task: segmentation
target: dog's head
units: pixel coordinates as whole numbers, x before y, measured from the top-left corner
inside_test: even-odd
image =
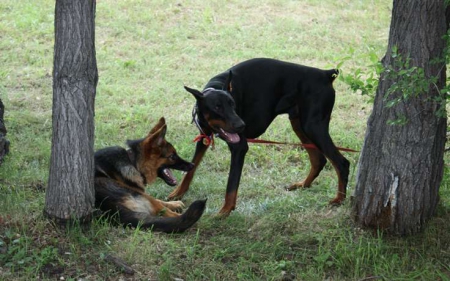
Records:
[[[245,128],[245,123],[236,113],[235,101],[229,92],[225,90],[219,90],[212,88],[207,88],[202,92],[185,86],[185,89],[195,97],[197,101],[198,118],[199,118],[201,127],[207,126],[207,128],[203,128],[218,134],[222,139],[229,143],[237,143],[241,140],[239,135]]]
[[[136,156],[136,167],[146,179],[147,183],[153,182],[157,176],[163,179],[168,185],[175,186],[177,183],[176,179],[173,175],[171,169],[174,169],[187,172],[193,169],[194,164],[187,161],[179,157],[175,149],[172,144],[168,142],[165,138],[167,127],[165,123],[165,119],[162,117],[154,128],[151,129],[146,138],[136,141],[129,141],[128,144],[135,154]]]

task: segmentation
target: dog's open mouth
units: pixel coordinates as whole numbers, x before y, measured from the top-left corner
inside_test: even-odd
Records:
[[[236,133],[230,133],[225,131],[221,128],[219,128],[219,133],[218,131],[219,136],[227,142],[230,143],[238,143],[240,140],[240,138],[238,134]]]
[[[171,186],[175,186],[177,184],[177,180],[176,179],[173,175],[172,171],[168,168],[160,168],[158,171],[158,176],[163,179],[166,183],[167,184]]]

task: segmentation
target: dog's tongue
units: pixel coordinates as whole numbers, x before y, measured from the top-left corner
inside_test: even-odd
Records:
[[[166,168],[162,170],[162,172],[164,179],[166,183],[173,186],[177,184],[177,180],[176,179],[173,175],[172,171],[170,169]]]
[[[220,129],[219,134],[226,142],[231,143],[238,143],[240,140],[240,138],[238,134],[234,133],[229,133],[225,131],[221,128]]]

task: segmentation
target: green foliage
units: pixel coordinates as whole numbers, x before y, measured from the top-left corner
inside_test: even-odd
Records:
[[[344,58],[340,58],[341,62],[337,66],[341,73],[339,77],[341,81],[347,84],[353,92],[357,92],[363,95],[369,96],[371,101],[373,101],[376,89],[377,89],[380,76],[384,70],[381,62],[376,51],[372,49],[373,50],[367,50],[364,55],[360,56],[360,59],[364,59],[368,61],[367,67],[364,69],[360,67],[356,68],[352,73],[348,74],[343,71],[342,68],[345,62],[355,59],[356,55],[354,48],[350,48],[348,52],[350,54]]]
[[[386,100],[386,107],[390,108],[400,103],[427,93],[432,85],[436,85],[437,77],[433,77],[427,78],[423,68],[414,66],[411,65],[411,59],[409,56],[405,57],[398,53],[397,47],[393,47],[390,54],[392,58],[393,63],[384,70],[384,76],[383,78],[394,82],[389,88],[384,95],[384,99]]]
[[[439,77],[435,76],[427,77],[423,68],[411,65],[411,58],[398,53],[398,49],[395,45],[389,53],[392,62],[389,65],[383,66],[377,55],[374,51],[370,51],[365,55],[369,61],[368,70],[364,70],[357,68],[353,73],[349,74],[341,75],[340,79],[349,86],[352,91],[370,96],[373,103],[375,93],[378,88],[378,84],[381,78],[393,82],[384,94],[385,108],[392,108],[413,98],[423,97],[427,93],[433,88],[437,88],[436,83]],[[447,84],[444,88],[439,90],[439,96],[431,98],[427,97],[423,101],[429,101],[444,105],[448,98],[450,88]],[[395,119],[387,121],[389,125],[402,125],[408,122],[408,118],[403,115]],[[342,61],[338,66],[340,69],[347,60],[354,58],[354,50],[350,49],[350,56],[341,59]],[[436,113],[437,116],[445,117],[446,113],[445,106],[441,106]],[[443,59],[436,58],[430,63],[442,63]],[[448,47],[444,54],[448,63]],[[446,40],[449,41],[449,36],[445,35]]]
[[[59,263],[59,258],[58,249],[53,246],[45,246],[37,251],[31,247],[32,242],[30,237],[21,235],[7,230],[0,238],[0,248],[6,248],[7,250],[0,254],[0,263],[14,273],[15,272],[23,270],[32,275],[38,274],[42,267],[52,263]]]
[[[444,87],[440,90],[440,95],[434,98],[435,102],[442,105],[447,104],[450,99],[450,83],[447,82]],[[447,68],[450,63],[450,30],[448,30],[446,34],[443,38],[446,42],[446,45],[444,51],[444,58],[442,59],[435,59],[437,60],[430,62],[433,63],[437,63],[442,62],[443,59]],[[437,112],[438,116],[447,117],[446,106],[441,106]],[[449,1],[446,1],[447,6],[449,3]],[[449,77],[447,74],[447,81]]]

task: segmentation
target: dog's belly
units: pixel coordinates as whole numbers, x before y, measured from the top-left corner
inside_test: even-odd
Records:
[[[152,215],[154,211],[151,204],[150,203],[147,199],[141,196],[137,196],[129,195],[125,200],[124,198],[123,204],[125,207],[133,211],[133,212],[140,213],[148,215]]]

